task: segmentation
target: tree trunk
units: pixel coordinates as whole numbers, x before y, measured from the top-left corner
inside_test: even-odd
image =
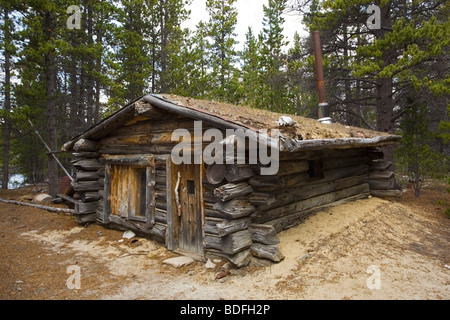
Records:
[[[161,39],[161,72],[160,77],[161,93],[167,93],[167,80],[166,76],[167,66],[167,56],[168,34],[169,32],[167,24],[168,18],[168,12],[169,8],[166,0],[160,0],[160,17]]]
[[[47,127],[46,129],[47,133],[48,145],[52,151],[57,150],[57,138],[56,115],[56,98],[55,94],[56,86],[56,65],[54,51],[46,53],[45,60],[45,66],[46,88],[47,98],[46,105]],[[52,156],[48,156],[48,174],[49,194],[54,198],[58,192],[58,165],[56,160]],[[47,34],[49,41],[51,41],[54,28],[54,19],[51,12],[45,12],[43,29],[44,27],[44,34]]]
[[[10,52],[8,47],[10,42],[9,12],[5,7],[4,12],[4,43],[5,47],[4,54],[5,63],[4,61],[5,79],[5,89],[4,108],[5,112],[3,134],[3,164],[2,189],[8,189],[9,175],[9,153],[10,145],[11,125],[9,115],[11,108],[10,92],[11,88],[10,83]]]
[[[394,110],[393,87],[392,78],[379,78],[377,81],[376,104],[377,116],[377,130],[379,131],[393,133],[394,129]],[[380,39],[384,39],[386,35],[392,27],[392,23],[390,15],[390,3],[389,3],[382,7],[381,8],[381,20],[382,24],[380,30],[375,30],[376,37]],[[395,54],[395,49],[384,51],[383,56],[384,66],[388,66],[394,62]],[[394,163],[394,158],[395,146],[388,146],[381,149],[385,155],[385,160],[390,161]]]
[[[94,123],[94,115],[95,111],[94,98],[94,78],[93,74],[94,66],[94,58],[92,54],[89,54],[87,60],[87,65],[89,69],[87,76],[86,86],[87,102],[87,113],[86,111],[87,119],[87,125],[90,126]],[[87,43],[89,47],[93,48],[93,11],[92,4],[88,4],[87,7],[87,24],[88,38]]]

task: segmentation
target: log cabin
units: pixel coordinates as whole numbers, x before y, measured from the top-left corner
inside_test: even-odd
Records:
[[[276,262],[284,258],[277,245],[280,241],[277,234],[281,231],[299,224],[307,217],[330,206],[372,196],[397,196],[402,193],[395,188],[395,181],[391,163],[384,160],[382,146],[399,144],[400,136],[337,124],[324,124],[312,119],[291,115],[288,123],[278,121],[285,115],[263,110],[171,95],[148,94],[138,99],[101,121],[63,145],[62,150],[72,152],[75,178],[71,185],[78,196],[75,206],[78,223],[96,223],[121,230],[132,230],[137,234],[160,242],[170,250],[204,259],[211,257],[225,258],[238,268],[247,265],[253,257],[270,260]],[[243,139],[237,139],[238,133],[245,133]]]

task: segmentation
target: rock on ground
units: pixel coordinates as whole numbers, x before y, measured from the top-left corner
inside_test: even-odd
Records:
[[[167,264],[175,267],[178,268],[183,266],[192,264],[195,260],[192,258],[184,256],[179,256],[181,257],[176,257],[164,260],[162,263],[165,264]]]
[[[32,203],[39,203],[37,204],[44,203],[51,203],[52,197],[50,195],[43,193],[41,193],[33,197]]]

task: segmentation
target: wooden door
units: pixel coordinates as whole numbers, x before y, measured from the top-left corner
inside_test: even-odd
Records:
[[[172,211],[173,227],[169,227],[169,233],[173,231],[173,243],[168,245],[176,249],[191,252],[203,256],[203,243],[202,224],[203,218],[201,178],[201,165],[182,164],[172,166],[171,172],[174,189],[173,196],[175,201],[174,206],[175,210]],[[177,193],[174,191],[178,181]]]

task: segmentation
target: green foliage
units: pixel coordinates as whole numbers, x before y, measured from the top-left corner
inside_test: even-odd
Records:
[[[261,91],[262,97],[260,107],[279,112],[288,112],[287,103],[287,93],[285,68],[286,58],[282,50],[283,46],[288,44],[283,35],[283,25],[285,21],[283,13],[286,8],[286,4],[287,0],[269,0],[268,6],[263,6],[264,15],[263,22],[263,30],[260,35],[261,49],[261,74],[263,91]]]
[[[438,136],[443,140],[444,144],[450,144],[450,121],[448,120],[441,120],[439,126]],[[447,118],[450,118],[450,104],[448,104],[447,107]]]
[[[416,98],[410,97],[406,108],[406,112],[400,125],[400,129],[398,133],[403,137],[401,145],[397,148],[396,153],[397,163],[401,168],[407,172],[410,177],[410,181],[416,190],[416,194],[419,194],[421,183],[427,178],[434,178],[440,175],[448,175],[448,157],[438,152],[432,150],[430,146],[430,141],[434,138],[434,134],[429,131],[427,119],[430,111],[426,104]]]
[[[237,53],[234,46],[237,44],[235,30],[237,22],[237,11],[235,7],[236,0],[207,0],[206,5],[209,16],[209,20],[206,25],[207,35],[209,40],[208,47],[209,56],[208,59],[211,70],[209,76],[210,86],[210,98],[226,101],[232,101],[236,91],[236,73],[234,65],[237,60]]]
[[[11,162],[16,170],[26,175],[28,181],[42,181],[45,177],[47,157],[44,148],[27,123],[30,118],[47,140],[48,57],[53,55],[56,74],[52,96],[56,108],[55,115],[59,145],[68,140],[136,98],[148,92],[164,92],[199,98],[207,98],[245,104],[274,111],[317,117],[317,97],[311,36],[302,38],[297,34],[289,48],[283,35],[284,17],[288,0],[269,0],[265,6],[261,34],[248,30],[242,52],[236,52],[237,0],[206,0],[208,17],[192,31],[181,28],[189,16],[187,6],[192,0],[113,0],[99,1],[87,0],[80,3],[82,21],[81,30],[67,30],[67,6],[77,4],[69,0],[42,0],[10,1],[0,0],[0,7],[11,11],[11,41],[1,41],[0,50],[11,54],[13,63],[12,73],[18,80],[12,86],[12,111],[0,110],[0,116],[13,122]],[[326,0],[313,0],[304,20],[310,30],[321,30],[327,95],[335,120],[346,124],[375,128],[381,115],[388,114],[390,118],[384,119],[392,129],[398,127],[405,140],[398,153],[399,164],[410,171],[417,167],[417,175],[430,175],[433,167],[442,167],[444,157],[438,158],[430,146],[432,139],[450,143],[450,125],[447,117],[441,119],[437,136],[426,131],[435,104],[442,108],[442,101],[449,95],[448,51],[450,43],[449,3],[435,0],[416,1]],[[372,31],[365,26],[367,4],[379,4],[383,10],[383,29]],[[406,98],[410,92],[433,92],[436,97],[426,99],[429,109],[415,102],[407,103]],[[389,80],[386,91],[380,90],[382,80]],[[3,40],[5,22],[0,20]],[[70,168],[69,159],[62,158]]]

